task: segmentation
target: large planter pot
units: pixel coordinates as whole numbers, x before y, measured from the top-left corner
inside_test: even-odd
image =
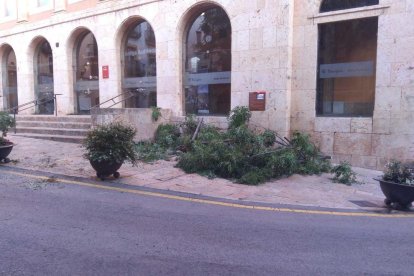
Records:
[[[10,153],[11,152],[13,147],[16,144],[10,143],[12,142],[8,142],[4,145],[0,145],[0,162],[2,162],[7,163],[11,161],[7,158]]]
[[[115,176],[113,177],[115,178],[119,178],[120,174],[116,171],[122,166],[123,163],[115,163],[107,161],[100,161],[100,162],[89,160],[92,166],[96,172],[97,177],[103,180],[107,177],[111,175]]]
[[[408,209],[414,201],[414,185],[407,185],[399,184],[392,182],[386,181],[379,179],[375,179],[380,182],[380,187],[386,198],[384,201],[387,206],[391,206],[397,209]]]

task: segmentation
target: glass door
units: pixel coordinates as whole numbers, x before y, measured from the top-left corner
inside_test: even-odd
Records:
[[[99,104],[99,76],[98,53],[98,47],[94,36],[90,31],[81,38],[78,44],[76,58],[76,77],[75,90],[77,101],[77,110],[78,114],[90,114],[91,107]]]
[[[36,114],[54,114],[54,88],[53,65],[53,59],[52,50],[49,43],[47,41],[43,41],[39,46],[37,50],[37,55],[35,55],[35,77],[35,92],[36,98],[40,103],[36,108]]]

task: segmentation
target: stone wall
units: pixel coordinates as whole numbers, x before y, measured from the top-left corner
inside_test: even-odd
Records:
[[[295,0],[294,22],[293,57],[291,130],[299,130],[309,132],[325,154],[333,155],[335,163],[341,160],[349,161],[354,165],[368,168],[381,169],[390,158],[396,158],[400,160],[414,160],[414,53],[413,49],[414,41],[414,2],[410,0],[380,0],[380,5],[362,8],[355,12],[342,11],[329,13],[322,15],[318,13],[321,0],[311,0],[307,1]],[[335,21],[367,17],[378,16],[379,20],[375,104],[373,118],[336,118],[316,117],[315,110],[316,97],[318,30],[318,24]]]
[[[94,126],[111,123],[112,122],[121,122],[126,123],[136,128],[137,132],[135,139],[136,141],[151,140],[154,138],[155,131],[159,125],[171,121],[171,110],[161,110],[161,115],[156,122],[152,118],[152,109],[142,108],[138,109],[120,108],[103,108],[101,109],[92,109],[91,112],[92,122],[92,126]]]

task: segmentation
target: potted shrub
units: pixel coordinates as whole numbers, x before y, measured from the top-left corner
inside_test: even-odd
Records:
[[[380,187],[386,198],[384,201],[387,206],[390,206],[396,209],[408,209],[411,205],[414,200],[414,179],[413,168],[411,168],[407,165],[395,160],[391,160],[385,167],[385,171],[381,179],[377,179],[380,183]]]
[[[98,126],[89,131],[84,142],[84,146],[86,150],[84,156],[91,164],[97,173],[96,176],[102,180],[111,175],[117,178],[121,175],[117,172],[124,162],[124,161],[128,161],[135,165],[138,159],[135,149],[135,145],[133,141],[136,131],[133,127],[124,124],[120,122],[116,122],[105,125]]]
[[[10,153],[11,152],[14,145],[13,143],[5,138],[10,127],[12,127],[15,125],[15,121],[8,113],[4,112],[0,112],[0,130],[1,134],[0,139],[0,161],[7,163],[11,161],[7,158]]]

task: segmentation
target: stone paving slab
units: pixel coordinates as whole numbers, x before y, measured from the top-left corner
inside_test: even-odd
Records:
[[[181,170],[174,167],[176,162],[161,160],[151,164],[140,163],[134,167],[129,164],[124,164],[119,171],[122,177],[116,181],[126,184],[216,197],[227,199],[271,203],[288,204],[331,208],[360,209],[368,208],[360,206],[352,202],[367,202],[374,206],[382,207],[384,197],[377,182],[372,179],[381,175],[380,171],[358,168],[354,168],[360,183],[350,186],[334,183],[330,180],[331,174],[323,174],[319,176],[310,176],[294,175],[288,178],[268,182],[258,186],[250,186],[238,184],[224,179],[217,178],[211,180],[196,174],[186,174]],[[14,161],[10,166],[73,176],[78,176],[96,180],[96,175],[88,161],[82,158],[83,152],[82,145],[21,137],[10,135],[9,139],[17,144],[9,157]]]

